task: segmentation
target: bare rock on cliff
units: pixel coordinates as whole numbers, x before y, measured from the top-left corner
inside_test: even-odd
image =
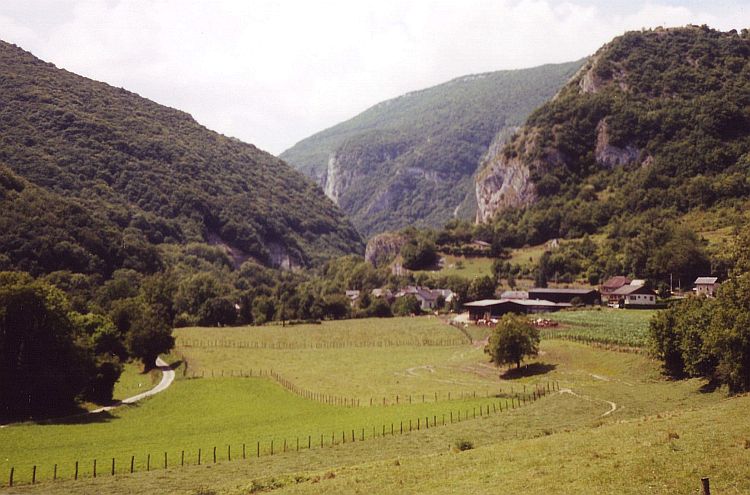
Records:
[[[408,241],[405,237],[399,234],[393,233],[384,233],[375,236],[367,243],[365,255],[365,260],[376,267],[385,265],[392,261],[400,252],[402,247]]]
[[[615,167],[620,166],[638,161],[643,151],[631,144],[628,144],[623,147],[619,147],[611,144],[610,134],[607,119],[602,119],[597,126],[597,140],[595,150],[595,156],[596,162],[600,165],[611,169]]]

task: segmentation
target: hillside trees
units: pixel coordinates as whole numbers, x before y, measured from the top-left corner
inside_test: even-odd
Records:
[[[87,361],[86,348],[76,343],[77,329],[69,314],[69,307],[62,292],[44,283],[35,281],[25,274],[2,271],[0,275],[0,416],[6,419],[26,417],[47,412],[60,412],[70,408],[74,399],[87,384],[85,370],[91,363]]]
[[[677,378],[688,376],[704,378],[728,386],[730,393],[750,392],[750,272],[746,261],[750,258],[750,228],[744,233],[737,241],[734,270],[728,280],[721,284],[715,300],[699,297],[690,297],[657,314],[651,322],[650,327],[652,353],[662,361],[664,372],[668,375]]]

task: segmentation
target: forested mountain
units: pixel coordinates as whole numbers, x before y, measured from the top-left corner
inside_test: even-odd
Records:
[[[523,70],[493,72],[462,77],[428,89],[414,92],[380,103],[351,119],[305,139],[279,156],[317,181],[351,218],[357,228],[366,236],[407,226],[441,226],[452,217],[472,218],[475,210],[473,176],[480,160],[493,141],[503,142],[517,126],[521,125],[532,110],[554,95],[584,62],[578,61]]]
[[[364,251],[361,238],[346,218],[314,183],[278,159],[250,145],[205,129],[184,112],[164,107],[125,90],[78,76],[40,60],[15,46],[0,41],[0,242],[0,268],[22,269],[36,275],[61,270],[108,276],[117,268],[132,268],[140,272],[153,272],[161,266],[159,244],[183,245],[195,241],[225,246],[237,263],[252,258],[269,266],[308,265],[327,257]]]
[[[595,257],[592,271],[602,274],[624,272],[668,281],[671,272],[692,275],[695,270],[722,272],[722,267],[708,266],[699,237],[681,227],[681,219],[687,212],[712,212],[727,221],[726,227],[741,228],[741,217],[750,196],[750,32],[720,32],[701,25],[625,33],[600,49],[556,97],[535,111],[508,144],[491,152],[477,178],[478,222],[489,222],[496,242],[508,246],[534,244],[558,237],[576,238],[587,234],[604,233],[609,241]]]

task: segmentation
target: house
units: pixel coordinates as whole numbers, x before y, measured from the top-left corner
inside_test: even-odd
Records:
[[[371,293],[373,297],[378,298],[383,298],[390,303],[394,300],[394,295],[390,289],[386,288],[385,289],[381,288],[373,289]]]
[[[606,303],[616,303],[618,300],[617,296],[613,296],[612,293],[623,286],[631,284],[631,279],[624,276],[615,276],[607,280],[601,285],[600,290],[602,301]]]
[[[709,297],[714,297],[717,289],[719,285],[717,277],[698,277],[694,283],[694,291],[698,294],[703,294]]]
[[[508,313],[524,314],[528,314],[557,311],[564,308],[572,306],[568,303],[555,303],[547,300],[515,299],[489,299],[466,303],[464,306],[469,312],[469,319],[475,322],[482,320],[487,321],[498,318]]]
[[[482,250],[490,250],[491,246],[491,244],[487,242],[480,240],[473,240],[472,245],[476,248]]]
[[[545,300],[557,303],[567,303],[572,304],[576,299],[586,305],[600,305],[601,297],[598,290],[594,289],[549,288],[533,288],[528,291],[528,299],[534,299]]]
[[[651,307],[656,305],[657,293],[644,285],[637,285],[629,284],[621,287],[612,293],[613,298],[616,298],[616,301],[609,304],[627,308]]]
[[[400,290],[395,294],[395,298],[411,295],[415,297],[420,303],[421,309],[427,311],[436,309],[438,305],[438,298],[442,296],[445,302],[448,303],[452,302],[455,296],[453,292],[447,289],[432,289],[416,286],[406,286]]]
[[[350,300],[350,305],[354,306],[358,300],[360,296],[360,291],[358,290],[346,290],[345,295],[346,293],[346,297]]]

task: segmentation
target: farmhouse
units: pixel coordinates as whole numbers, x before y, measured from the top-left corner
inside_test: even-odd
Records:
[[[615,303],[618,301],[618,297],[613,295],[613,292],[631,283],[631,279],[624,276],[615,276],[605,281],[600,288],[602,301],[606,303]]]
[[[616,304],[621,307],[629,308],[648,307],[656,305],[656,293],[652,290],[643,285],[634,285],[630,284],[621,287],[612,293],[612,297],[616,298]]]
[[[694,283],[694,291],[698,294],[703,294],[710,297],[714,297],[716,290],[718,287],[718,277],[698,277]]]
[[[498,318],[507,313],[528,314],[557,311],[563,308],[572,306],[568,303],[556,303],[546,300],[498,299],[500,300],[489,299],[466,303],[464,306],[469,312],[470,321],[487,320]]]
[[[561,289],[555,288],[533,288],[528,291],[528,295],[529,299],[547,300],[556,303],[565,303],[572,304],[577,298],[582,304],[589,305],[595,305],[600,304],[600,295],[598,290],[594,289],[573,289],[565,288]]]
[[[406,286],[395,294],[395,298],[411,295],[415,297],[420,302],[421,310],[430,310],[438,308],[437,307],[438,300],[441,296],[446,303],[451,303],[455,296],[453,292],[447,289],[432,289],[416,286]]]

